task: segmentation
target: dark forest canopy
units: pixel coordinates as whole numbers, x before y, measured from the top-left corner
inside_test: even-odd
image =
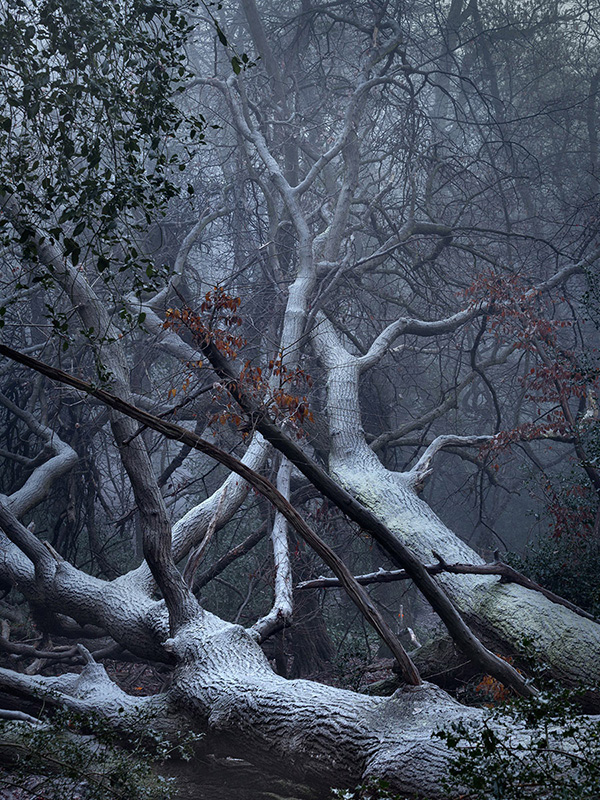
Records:
[[[510,687],[540,710],[546,701],[536,662],[556,687],[585,689],[584,708],[596,712],[600,662],[596,565],[600,530],[598,404],[598,9],[585,3],[397,2],[233,2],[225,4],[0,0],[0,549],[0,713],[7,768],[18,749],[53,739],[57,762],[70,746],[96,760],[90,774],[116,773],[124,738],[175,780],[175,797],[209,797],[207,758],[234,758],[261,774],[253,795],[329,797],[330,789],[385,780],[392,795],[450,799],[455,791],[446,782],[455,734],[435,738],[435,730],[488,731],[481,763],[504,742],[536,748],[519,728],[445,693],[473,675],[498,698]],[[589,752],[558,736],[544,774],[570,763],[570,797],[582,797],[595,779],[594,733],[576,730]],[[351,667],[390,666],[395,659],[392,698],[352,691]],[[120,792],[168,791],[126,762]],[[512,797],[509,786],[478,777],[471,797]],[[539,775],[528,774],[529,796],[552,797],[567,784],[538,791]],[[118,797],[103,779],[83,791]],[[35,720],[45,706],[58,710],[40,726]],[[497,772],[520,784],[503,762]]]

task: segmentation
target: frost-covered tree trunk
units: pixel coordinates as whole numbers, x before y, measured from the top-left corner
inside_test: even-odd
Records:
[[[206,48],[198,44],[198,78],[186,82],[186,104],[202,91],[201,112],[228,129],[202,147],[172,221],[177,246],[169,279],[155,291],[130,279],[117,238],[110,240],[114,285],[73,213],[46,224],[57,193],[49,194],[38,219],[29,206],[45,186],[42,180],[30,190],[2,188],[3,221],[13,229],[4,277],[2,314],[7,313],[6,342],[93,379],[93,369],[118,397],[185,425],[181,437],[206,423],[206,436],[243,451],[242,464],[258,472],[270,469],[283,499],[291,497],[298,477],[291,451],[282,460],[258,431],[267,420],[275,447],[287,437],[314,466],[314,451],[277,392],[305,392],[324,430],[319,452],[328,450],[330,476],[419,560],[483,564],[480,556],[457,537],[418,495],[436,452],[447,444],[476,446],[490,439],[490,414],[484,430],[456,431],[442,416],[453,404],[430,387],[447,369],[421,377],[422,360],[411,356],[412,341],[432,341],[440,362],[460,351],[451,393],[458,409],[462,389],[478,381],[477,395],[510,409],[512,397],[490,390],[485,364],[506,365],[514,355],[514,341],[486,335],[487,318],[518,285],[523,303],[534,302],[598,261],[593,225],[582,243],[563,219],[573,213],[578,177],[548,176],[538,198],[528,198],[528,214],[549,197],[567,197],[553,226],[546,210],[535,224],[548,238],[533,241],[529,227],[507,203],[511,177],[523,195],[522,164],[497,145],[487,94],[491,80],[497,112],[514,79],[516,88],[505,103],[525,125],[530,113],[519,98],[531,84],[528,67],[501,78],[485,41],[483,69],[478,63],[477,43],[487,34],[487,18],[469,27],[475,5],[454,1],[444,34],[437,28],[440,7],[424,3],[417,25],[405,3],[301,3],[301,13],[286,20],[285,2],[270,19],[253,0],[241,0],[235,31],[243,14],[258,63],[244,68],[236,49],[215,56],[213,20],[203,20]],[[250,530],[245,542],[259,542],[248,506],[249,484],[232,472],[198,500],[198,486],[211,472],[194,461],[188,494],[171,499],[157,476],[173,453],[113,406],[89,415],[89,443],[102,438],[98,483],[113,471],[130,489],[93,495],[111,536],[127,514],[135,515],[143,543],[145,561],[111,581],[86,574],[22,524],[32,510],[59,494],[59,482],[84,457],[63,440],[74,426],[64,407],[84,403],[78,394],[61,395],[48,414],[49,383],[30,388],[30,373],[23,372],[22,409],[10,395],[0,395],[0,406],[23,435],[2,442],[1,458],[17,460],[25,476],[0,499],[0,583],[18,588],[45,630],[79,641],[101,640],[94,652],[79,648],[80,676],[47,677],[0,669],[1,693],[102,714],[118,733],[142,723],[176,742],[182,730],[202,734],[193,762],[169,765],[185,798],[201,793],[205,755],[239,758],[266,772],[306,784],[322,798],[332,786],[351,787],[371,777],[387,779],[395,791],[431,799],[447,797],[448,751],[432,734],[440,727],[483,717],[429,683],[402,688],[387,699],[275,675],[259,644],[295,618],[286,506],[278,505],[270,535],[274,594],[246,628],[207,612],[193,593],[194,577],[217,531],[238,515]],[[451,599],[450,610],[473,639],[455,609],[492,650],[517,655],[527,638],[559,678],[572,683],[600,681],[600,626],[532,591],[491,576],[440,573],[432,587]],[[369,369],[404,352],[403,372],[423,393],[411,450],[425,448],[411,470],[395,473],[374,452],[385,430],[369,446],[361,417],[359,382]],[[237,396],[227,372],[204,362],[203,345],[238,326],[219,325],[218,313],[185,330],[170,327],[168,310],[188,304],[192,316],[221,289],[237,309],[235,293],[265,293],[269,319],[255,318],[240,305],[240,328],[252,342],[217,352],[238,379],[242,362],[268,376],[247,386],[256,404],[239,431],[235,425],[215,433],[187,390],[195,380],[231,422]],[[98,661],[111,656],[172,666],[170,687],[149,698],[133,698],[114,685]],[[30,294],[52,314],[58,309],[73,340],[65,356],[51,336],[32,347],[42,334],[30,319]],[[499,32],[493,46],[539,34],[551,21],[530,19],[527,30],[495,20],[493,8],[487,13]],[[305,376],[315,353],[327,390],[291,387],[285,376]],[[148,395],[135,396],[131,339],[143,349]],[[85,199],[99,174],[92,154],[90,179],[75,193]],[[571,299],[556,299],[555,322],[572,313]],[[139,152],[144,187],[155,147]],[[12,265],[25,242],[24,269],[29,287]],[[542,96],[547,91],[546,69],[532,80]],[[403,378],[393,375],[390,397],[400,396]],[[568,167],[561,130],[555,150]],[[538,147],[545,157],[553,138],[549,134]],[[85,126],[79,160],[89,153]],[[1,135],[15,136],[6,117]],[[496,114],[507,137],[508,116]],[[493,151],[499,167],[479,156]],[[250,256],[245,263],[241,243],[247,239]],[[570,42],[582,36],[575,20]],[[74,157],[68,147],[59,170]],[[324,488],[313,479],[312,498]],[[181,499],[193,506],[179,513]]]
[[[143,657],[176,661],[176,669],[168,692],[143,699],[129,697],[112,683],[101,666],[89,658],[82,674],[51,678],[22,675],[6,669],[0,670],[0,689],[39,698],[48,697],[51,704],[62,704],[82,712],[96,711],[119,731],[143,723],[175,741],[188,730],[205,734],[198,747],[198,758],[204,751],[244,759],[273,773],[305,783],[322,791],[331,786],[351,786],[370,776],[388,778],[396,789],[433,798],[441,796],[441,781],[447,771],[445,746],[430,739],[436,727],[464,718],[477,719],[481,712],[464,708],[435,686],[427,685],[400,690],[392,698],[374,698],[302,680],[289,681],[276,676],[251,633],[198,608],[195,616],[169,636],[165,603],[153,601],[132,577],[110,584],[91,580],[87,575],[48,562],[43,586],[36,580],[23,555],[4,542],[13,579],[20,567],[22,588],[50,607],[67,612],[81,624],[103,624],[115,638]],[[6,511],[1,522],[14,538],[28,539],[26,531]],[[187,795],[195,776],[183,764],[180,771],[185,777],[182,797]],[[194,779],[202,786],[202,767]]]
[[[327,404],[331,434],[330,470],[332,475],[370,509],[425,563],[429,563],[439,555],[447,563],[484,564],[483,559],[446,526],[418,494],[417,487],[430,472],[429,463],[418,463],[412,471],[400,473],[386,469],[366,442],[361,420],[358,385],[361,372],[373,365],[382,354],[381,341],[375,343],[364,357],[354,357],[342,346],[331,325],[322,319],[312,342],[327,370]],[[576,683],[600,680],[600,625],[552,602],[539,593],[511,583],[505,583],[497,576],[442,574],[437,578],[456,606],[483,639],[506,655],[511,655],[532,647],[559,678]],[[421,335],[430,335],[435,330],[424,325]]]
[[[464,708],[435,686],[408,687],[389,698],[374,698],[302,680],[287,680],[275,674],[250,631],[224,621],[198,607],[193,616],[170,635],[165,602],[153,600],[135,572],[110,583],[91,578],[37,547],[35,538],[4,508],[0,520],[12,540],[20,542],[20,548],[3,539],[3,578],[17,580],[28,597],[45,606],[48,613],[67,614],[78,624],[100,626],[109,631],[114,640],[139,656],[176,663],[170,688],[163,694],[141,699],[130,697],[112,683],[101,666],[89,658],[81,676],[67,675],[57,678],[22,675],[6,669],[0,670],[0,689],[39,699],[47,696],[50,704],[63,704],[78,711],[99,713],[119,731],[143,722],[175,741],[187,730],[205,734],[197,750],[241,758],[286,778],[292,778],[324,791],[328,786],[351,786],[371,776],[388,778],[396,789],[432,797],[442,796],[441,782],[447,770],[445,746],[430,737],[438,726],[464,718],[477,719],[481,712]],[[187,767],[181,767],[187,787],[194,778]],[[202,769],[195,779],[202,784]]]

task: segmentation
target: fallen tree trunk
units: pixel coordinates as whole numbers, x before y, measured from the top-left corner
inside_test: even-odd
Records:
[[[423,469],[401,473],[388,470],[368,446],[362,429],[358,388],[360,373],[374,362],[372,358],[352,356],[341,344],[331,325],[322,318],[313,337],[314,346],[327,371],[328,411],[331,434],[330,472],[332,477],[349,491],[389,529],[397,540],[409,548],[422,562],[427,563],[437,553],[444,562],[484,566],[484,560],[443,523],[416,492],[424,477]],[[471,575],[442,572],[435,579],[470,625],[489,646],[497,652],[512,656],[532,647],[538,653],[541,662],[547,664],[556,678],[571,683],[600,683],[600,625],[549,599],[538,592],[513,583],[505,583],[496,575]]]
[[[483,712],[463,707],[437,687],[427,684],[401,689],[391,698],[372,697],[304,680],[287,680],[275,674],[252,634],[201,609],[170,638],[168,616],[164,602],[150,599],[147,586],[136,581],[134,573],[111,583],[90,578],[62,561],[42,584],[37,582],[30,564],[7,546],[13,576],[20,574],[22,589],[41,603],[57,606],[59,597],[69,598],[69,605],[63,600],[62,608],[83,620],[103,624],[120,643],[134,648],[139,656],[170,661],[176,665],[169,690],[149,698],[129,697],[111,681],[102,667],[90,658],[81,675],[70,673],[54,678],[22,674],[0,668],[0,691],[81,711],[98,713],[119,732],[140,724],[174,742],[188,733],[205,734],[197,746],[197,758],[207,753],[244,760],[270,773],[311,785],[323,799],[331,786],[351,787],[371,777],[388,779],[396,791],[435,799],[447,796],[441,782],[447,772],[448,754],[444,744],[430,737],[438,727],[463,719],[478,720]],[[166,771],[181,780],[181,797],[197,797],[203,782],[202,761],[170,764]],[[124,624],[124,613],[135,608],[138,612]]]
[[[205,734],[196,747],[197,759],[208,753],[221,757],[236,757],[287,779],[294,779],[315,789],[318,797],[327,797],[331,787],[352,787],[372,777],[388,780],[395,791],[431,799],[448,797],[442,783],[447,771],[448,753],[444,744],[432,738],[432,733],[440,727],[461,720],[476,723],[483,711],[462,706],[440,689],[429,684],[401,689],[389,698],[372,697],[303,680],[287,680],[274,674],[259,646],[246,630],[201,611],[163,645],[178,663],[168,692],[148,698],[132,698],[112,683],[101,665],[89,660],[81,675],[68,674],[55,678],[24,675],[0,668],[0,688],[4,691],[48,699],[52,705],[62,705],[84,714],[97,711],[118,731],[136,730],[142,725],[174,743],[188,732]],[[182,782],[178,797],[191,797],[202,789],[203,771],[175,761],[166,770]],[[163,606],[164,628],[168,624]]]
[[[249,798],[276,797],[328,800],[332,787],[351,788],[371,780],[385,780],[393,794],[423,800],[453,800],[463,795],[462,786],[448,787],[447,780],[453,753],[436,733],[459,725],[476,737],[484,732],[511,743],[510,748],[531,746],[531,736],[512,718],[489,720],[486,709],[464,707],[439,688],[430,684],[400,688],[390,698],[374,697],[302,680],[288,680],[275,675],[251,633],[198,608],[198,613],[163,644],[177,664],[169,690],[151,697],[132,697],[122,692],[86,651],[83,673],[51,677],[31,676],[0,668],[0,691],[27,696],[50,707],[62,706],[77,713],[82,726],[88,713],[100,714],[119,738],[143,742],[161,741],[163,747],[176,748],[195,737],[193,760],[157,763],[159,771],[177,779],[177,800],[211,796],[205,792],[207,758],[244,767],[245,762],[264,772],[263,782],[257,781]],[[568,765],[568,748],[558,736],[554,769],[564,761],[568,769],[576,766],[577,757]],[[164,605],[160,604],[163,630],[168,626]],[[18,724],[37,724],[29,718]]]
[[[442,780],[447,770],[448,753],[445,746],[430,737],[439,726],[463,719],[477,720],[482,714],[481,710],[463,707],[438,688],[428,684],[399,690],[392,698],[375,698],[303,680],[287,680],[274,674],[261,651],[244,630],[207,615],[204,619],[185,627],[169,643],[179,663],[170,695],[171,700],[197,718],[205,719],[211,745],[223,754],[234,755],[271,770],[278,764],[280,772],[324,790],[334,786],[354,786],[371,776],[389,780],[396,791],[432,798],[443,797]]]

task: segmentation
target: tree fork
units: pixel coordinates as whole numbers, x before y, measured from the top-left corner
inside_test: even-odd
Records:
[[[411,685],[421,685],[422,681],[416,667],[365,591],[342,561],[308,525],[291,505],[268,480],[229,454],[182,427],[161,419],[130,404],[118,397],[85,381],[4,345],[0,345],[0,354],[20,363],[54,380],[66,384],[95,397],[107,405],[169,438],[187,444],[211,457],[238,474],[260,492],[279,510],[298,533],[332,570],[361,612],[389,647],[399,664],[404,679]]]
[[[330,500],[350,519],[371,535],[388,553],[397,566],[405,569],[429,603],[445,624],[450,635],[466,656],[481,666],[484,671],[524,696],[533,696],[538,692],[520,673],[504,660],[487,649],[471,630],[444,591],[434,580],[419,559],[370,511],[338,484],[293,441],[269,419],[264,409],[257,408],[254,402],[244,390],[229,363],[208,336],[198,338],[198,344],[229,392],[265,439],[288,458],[322,494]]]

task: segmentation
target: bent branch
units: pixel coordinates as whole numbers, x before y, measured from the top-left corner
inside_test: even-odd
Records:
[[[597,618],[583,609],[540,585],[516,570],[512,566],[500,561],[489,564],[479,565],[458,563],[448,564],[442,558],[436,564],[424,566],[430,575],[443,573],[481,575],[497,575],[501,577],[501,582],[514,583],[540,593],[555,603],[565,607],[577,614],[595,622],[600,622]],[[362,585],[386,583],[412,579],[406,570],[385,570],[381,569],[376,572],[355,576],[355,580]],[[322,576],[316,579],[307,580],[296,584],[295,589],[298,590],[340,587],[339,581],[335,578]]]
[[[354,579],[351,573],[337,555],[315,534],[298,513],[267,479],[250,469],[239,460],[186,429],[145,412],[104,390],[35,359],[24,355],[4,345],[0,345],[0,353],[53,379],[71,386],[95,397],[107,405],[169,438],[187,444],[213,458],[241,476],[263,494],[287,520],[304,540],[325,562],[339,579],[353,601],[389,647],[400,665],[407,682],[413,685],[419,685],[421,681],[417,670],[405,651],[364,590]],[[198,608],[190,603],[184,603],[174,597],[178,612],[177,625],[184,624],[186,614],[192,615]],[[190,592],[177,571],[183,591]]]

